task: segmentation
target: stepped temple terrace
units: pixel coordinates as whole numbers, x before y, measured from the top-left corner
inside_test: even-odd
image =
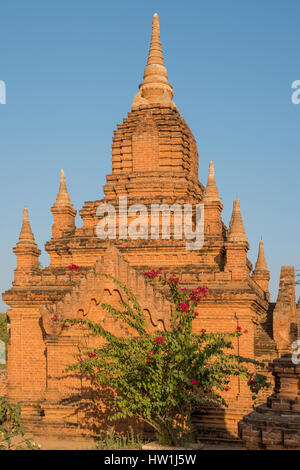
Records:
[[[13,286],[2,295],[9,308],[7,312],[9,328],[7,398],[12,401],[22,401],[23,421],[37,435],[67,436],[72,439],[97,434],[105,425],[105,413],[96,402],[96,385],[85,376],[65,371],[80,349],[90,340],[79,327],[71,327],[63,321],[69,318],[84,318],[98,322],[117,335],[127,335],[128,331],[111,315],[101,309],[102,302],[118,307],[122,299],[121,293],[111,279],[101,277],[101,273],[111,274],[133,291],[146,316],[150,328],[166,330],[169,311],[169,302],[162,287],[145,281],[144,272],[161,268],[163,272],[174,274],[187,290],[207,285],[208,295],[199,303],[198,315],[193,324],[194,332],[209,331],[231,332],[239,328],[248,333],[234,339],[237,354],[270,364],[267,374],[272,385],[271,389],[265,390],[257,410],[252,409],[252,394],[245,380],[235,377],[231,381],[229,390],[223,394],[229,407],[204,407],[194,414],[193,422],[200,439],[237,441],[241,438],[248,448],[300,448],[300,416],[299,387],[300,367],[292,362],[292,342],[297,340],[300,321],[300,304],[295,301],[295,274],[293,266],[282,266],[277,303],[270,302],[269,285],[270,274],[264,252],[263,240],[259,244],[256,266],[252,266],[247,256],[249,245],[242,217],[242,205],[237,198],[234,202],[229,228],[222,221],[222,188],[218,188],[213,162],[207,170],[200,166],[195,138],[173,100],[174,92],[167,74],[160,40],[159,19],[156,13],[152,21],[152,37],[143,79],[132,102],[130,111],[114,132],[112,143],[112,171],[106,178],[103,200],[85,202],[79,212],[83,223],[79,229],[75,224],[76,211],[69,196],[63,170],[56,199],[51,209],[53,216],[52,235],[45,248],[50,257],[50,266],[42,268],[39,262],[40,251],[31,229],[28,209],[24,209],[20,236],[13,250],[16,257]],[[129,205],[141,204],[150,209],[151,205],[204,205],[204,243],[200,249],[188,250],[184,237],[121,237],[117,228],[116,239],[100,239],[95,231],[101,217],[97,212],[98,205],[105,203],[115,207],[117,222],[123,215],[119,207],[119,198],[126,197]]]

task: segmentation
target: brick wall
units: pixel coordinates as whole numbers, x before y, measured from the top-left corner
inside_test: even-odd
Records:
[[[3,396],[5,396],[7,392],[7,379],[8,381],[7,373],[7,369],[0,369],[0,397]]]

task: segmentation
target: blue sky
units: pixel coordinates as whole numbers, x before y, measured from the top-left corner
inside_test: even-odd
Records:
[[[43,251],[41,261],[46,267],[48,258],[43,245],[50,238],[52,219],[50,208],[56,198],[60,169],[64,167],[68,188],[75,208],[80,209],[86,200],[101,199],[105,177],[111,170],[111,144],[113,131],[127,114],[142,77],[150,40],[152,16],[156,11],[160,15],[161,37],[168,74],[175,91],[174,101],[197,139],[199,154],[199,180],[206,184],[209,160],[215,161],[216,179],[224,203],[223,220],[228,225],[234,197],[240,197],[243,218],[250,244],[249,259],[255,263],[260,236],[264,239],[266,256],[271,272],[271,298],[276,299],[281,264],[300,266],[299,238],[300,228],[299,206],[300,150],[300,106],[291,103],[292,82],[300,78],[299,55],[299,24],[300,4],[298,0],[244,0],[142,1],[56,0],[49,1],[11,0],[0,3],[0,79],[5,81],[7,88],[7,103],[0,106],[1,209],[0,292],[10,288],[16,259],[11,250],[18,238],[23,206],[29,207],[32,227],[38,244]],[[6,310],[2,301],[0,309]]]

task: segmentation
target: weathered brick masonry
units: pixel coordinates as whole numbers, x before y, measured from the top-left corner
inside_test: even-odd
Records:
[[[7,392],[7,370],[5,369],[0,369],[0,397],[3,396],[5,396]]]
[[[274,377],[274,390],[265,403],[261,404],[256,410],[245,416],[239,424],[239,433],[248,449],[277,450],[300,449],[300,401],[299,397],[300,371],[297,343],[292,343],[299,337],[300,303],[295,304],[295,273],[293,267],[282,267],[281,272],[280,285],[277,303],[273,315],[274,331],[277,347],[280,357],[275,360],[268,366]],[[293,358],[291,352],[291,344],[295,345]]]
[[[31,230],[27,209],[24,210],[23,223],[19,240],[14,250],[17,260],[13,287],[3,294],[3,299],[11,307],[8,311],[10,338],[8,348],[8,395],[10,400],[23,400],[24,418],[29,426],[42,433],[78,435],[84,432],[96,433],[105,421],[104,411],[96,408],[94,402],[96,391],[94,384],[83,377],[65,374],[62,370],[71,362],[79,346],[89,341],[80,328],[62,327],[63,318],[84,317],[101,322],[117,334],[128,333],[98,306],[104,301],[117,305],[122,295],[108,279],[104,282],[99,273],[104,272],[112,273],[132,288],[153,327],[163,329],[167,326],[168,305],[164,292],[145,283],[143,272],[153,267],[161,267],[167,272],[177,274],[182,284],[191,289],[204,284],[209,287],[209,296],[200,305],[199,316],[195,321],[195,331],[206,330],[233,331],[238,325],[249,331],[236,341],[235,348],[242,355],[269,362],[280,354],[280,326],[284,319],[284,306],[279,303],[275,308],[269,301],[269,273],[264,255],[263,242],[259,245],[258,259],[254,270],[247,256],[249,246],[241,215],[239,199],[234,201],[231,221],[228,230],[222,220],[222,202],[215,180],[213,163],[210,164],[206,189],[198,180],[198,154],[195,139],[173,101],[173,89],[168,79],[161,48],[158,15],[153,16],[152,39],[143,81],[133,101],[131,111],[114,133],[112,149],[112,173],[106,177],[104,200],[86,202],[80,212],[83,222],[81,229],[75,226],[75,211],[68,194],[63,171],[56,201],[51,209],[54,217],[51,240],[46,243],[45,247],[50,256],[50,265],[42,270],[38,261],[40,253]],[[205,203],[205,242],[201,249],[192,251],[186,249],[186,240],[171,239],[122,239],[118,235],[115,241],[100,240],[95,233],[99,218],[95,213],[101,201],[116,206],[117,218],[123,215],[117,211],[119,196],[127,196],[129,204],[142,203],[149,207],[152,203],[164,204]],[[194,417],[200,434],[217,438],[237,438],[237,422],[252,409],[251,395],[244,381],[235,379],[228,394],[229,409],[206,409]],[[67,269],[72,263],[82,267],[76,272]],[[56,322],[50,321],[55,314],[60,319]]]

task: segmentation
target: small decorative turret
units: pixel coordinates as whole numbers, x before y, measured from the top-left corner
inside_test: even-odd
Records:
[[[60,184],[55,204],[51,208],[54,218],[54,223],[52,227],[52,238],[58,238],[62,237],[64,232],[68,232],[72,231],[75,227],[75,221],[76,211],[73,206],[71,202],[70,197],[67,190],[65,179],[64,171],[61,169],[60,178]]]
[[[65,178],[64,170],[62,169],[61,168],[60,177],[60,183],[59,190],[57,196],[55,205],[72,205],[70,199],[70,197],[68,193],[66,185]]]
[[[249,249],[249,245],[241,215],[239,199],[235,199],[233,206],[233,210],[227,235],[226,250],[226,262],[225,271],[231,271],[232,275],[232,279],[237,279],[241,280],[249,276],[250,271],[252,271],[252,265],[247,258],[247,252]]]
[[[268,270],[267,263],[265,258],[264,249],[264,242],[261,240],[259,243],[259,247],[258,256],[254,272],[263,271],[264,271]]]
[[[221,215],[223,207],[222,203],[215,180],[215,176],[214,165],[212,160],[209,165],[209,172],[207,184],[203,201],[205,205],[205,235],[211,237],[218,238],[222,238],[223,232],[223,227]]]
[[[235,242],[244,242],[248,243],[248,240],[245,233],[245,230],[241,215],[240,206],[240,201],[237,197],[233,204],[233,210],[228,232],[227,237],[228,241]]]
[[[174,94],[172,85],[168,81],[167,71],[164,63],[160,37],[159,18],[156,12],[152,20],[152,35],[147,64],[144,73],[144,79],[142,83],[139,87],[139,90],[132,103],[132,110],[137,110],[140,106],[153,104],[169,106],[172,108],[176,108],[175,103],[171,100]]]
[[[22,226],[18,241],[15,248],[12,249],[15,254],[17,259],[17,266],[15,272],[15,283],[19,283],[26,280],[28,276],[28,273],[38,269],[39,263],[38,259],[41,253],[36,244],[29,220],[29,216],[27,208],[24,208],[23,213],[23,219]]]
[[[19,237],[19,242],[18,240],[17,246],[32,246],[36,247],[37,246],[35,242],[34,236],[30,225],[28,209],[24,207],[23,212],[23,216],[22,225]]]
[[[221,200],[215,180],[215,176],[214,163],[211,161],[209,165],[209,173],[205,193],[203,200],[204,202],[208,201],[215,202],[221,202]]]
[[[263,290],[267,293],[269,298],[269,286],[270,274],[265,257],[264,250],[264,244],[262,240],[261,240],[259,244],[258,256],[254,271],[252,275],[252,277]]]

